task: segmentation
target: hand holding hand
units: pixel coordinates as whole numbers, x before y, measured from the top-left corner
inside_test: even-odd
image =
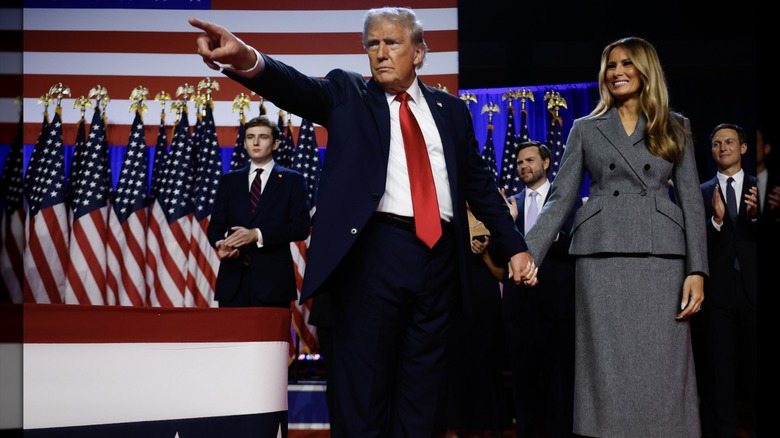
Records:
[[[538,268],[530,254],[526,251],[514,255],[510,260],[508,268],[508,275],[517,284],[523,283],[528,286],[535,286],[538,282],[537,276]]]
[[[216,242],[217,254],[220,259],[227,258],[237,258],[239,254],[239,250],[233,247],[226,245],[224,239]]]
[[[191,25],[204,31],[197,39],[197,52],[202,57],[205,64],[214,70],[219,70],[223,67],[233,68],[239,70],[247,70],[253,68],[258,61],[254,50],[226,29],[221,26],[194,18],[189,18],[188,21]]]

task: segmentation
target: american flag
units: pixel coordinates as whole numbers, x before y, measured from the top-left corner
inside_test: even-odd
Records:
[[[75,197],[75,192],[78,184],[77,183],[81,177],[83,165],[86,160],[87,149],[86,132],[86,121],[83,115],[78,124],[75,142],[73,149],[73,155],[71,159],[71,164],[70,169],[67,175],[67,180],[68,184],[66,194],[66,205],[71,206]]]
[[[44,154],[46,150],[45,143],[49,135],[49,129],[48,109],[46,106],[43,113],[43,118],[38,136],[34,148],[27,165],[27,169],[24,176],[23,187],[24,198],[27,200],[28,208],[31,210],[39,208],[39,197],[35,190],[40,186],[41,171],[44,167],[40,163],[45,159]]]
[[[529,129],[527,122],[528,112],[523,108],[520,113],[521,113],[521,126],[520,131],[518,134],[518,144],[521,143],[530,141]]]
[[[548,178],[552,183],[557,175],[561,162],[565,145],[563,140],[562,129],[562,121],[560,117],[555,115],[554,111],[549,111],[549,118],[550,121],[547,136],[546,143],[551,152],[551,163],[548,172]]]
[[[108,295],[117,297],[117,304],[124,306],[145,306],[147,301],[146,286],[144,275],[146,258],[147,203],[148,183],[148,156],[143,119],[141,113],[143,108],[137,108],[132,130],[127,142],[127,146],[109,215],[109,229],[107,249],[107,283]]]
[[[27,173],[30,178],[28,204],[29,208],[25,224],[24,277],[24,301],[42,303],[64,303],[66,280],[65,274],[68,261],[68,239],[69,231],[67,213],[65,203],[66,188],[64,150],[62,139],[61,105],[58,101],[52,122],[43,124],[45,131],[41,133],[41,142],[37,144],[31,158]]]
[[[481,155],[485,163],[490,170],[496,183],[498,184],[499,178],[495,147],[493,139],[493,135],[494,127],[492,121],[495,113],[499,112],[500,110],[497,105],[496,105],[491,102],[483,106],[482,113],[488,112],[488,117],[487,134],[485,142],[482,148]],[[470,110],[473,121],[474,115],[471,111],[471,107],[470,102],[478,102],[476,97],[473,93],[465,92],[460,97]]]
[[[298,144],[294,151],[295,153],[290,167],[303,174],[306,183],[310,209],[310,214],[313,215],[316,202],[316,196],[320,173],[320,155],[314,128],[312,122],[304,119],[299,130]],[[308,324],[308,318],[311,307],[311,299],[300,305],[297,299],[292,305],[292,312],[295,334],[301,342],[302,352],[306,353],[317,350],[316,328]],[[296,270],[296,284],[299,299],[306,262],[306,254],[310,239],[308,237],[305,241],[291,242],[290,246]]]
[[[316,204],[316,196],[320,173],[320,157],[313,123],[307,120],[303,120],[299,132],[298,142],[295,151],[292,162],[290,167],[295,170],[303,174],[307,187],[307,193],[310,207]]]
[[[366,9],[382,5],[372,0],[351,0],[340,2],[323,2],[316,0],[302,0],[294,2],[259,2],[243,0],[167,0],[163,2],[144,0],[108,0],[97,2],[66,0],[29,0],[24,3],[22,26],[24,53],[21,70],[24,74],[24,123],[38,124],[41,113],[34,111],[40,94],[56,82],[68,83],[75,95],[84,93],[98,83],[111,90],[113,108],[128,108],[132,102],[118,96],[128,96],[141,83],[153,94],[162,91],[172,91],[184,83],[194,83],[216,73],[204,64],[195,49],[195,38],[199,31],[188,24],[187,18],[194,17],[219,24],[240,36],[247,43],[313,77],[322,77],[333,68],[346,68],[370,77],[370,70],[361,40],[363,16]],[[419,76],[428,84],[442,84],[450,90],[458,90],[458,10],[456,0],[414,0],[404,5],[412,7],[425,27],[425,37],[430,50]],[[214,114],[218,138],[235,139],[236,118],[232,112],[233,98],[247,88],[231,80],[220,82],[220,92],[214,96]],[[127,111],[114,111],[109,115],[109,145],[125,145],[134,115]],[[66,111],[63,115],[65,138],[74,138],[79,111]],[[327,131],[317,125],[318,139],[327,144]],[[268,114],[276,114],[279,108],[266,101]],[[26,136],[39,127],[30,125],[25,128]],[[292,120],[295,127],[300,126],[301,119],[295,115]],[[0,122],[15,125],[14,117]],[[35,138],[25,138],[25,144],[34,144]],[[151,138],[154,126],[150,126],[146,136]],[[195,124],[194,114],[190,114],[190,126]],[[62,106],[69,108],[71,102],[66,99]]]
[[[24,228],[25,214],[23,198],[23,122],[20,116],[18,129],[10,148],[0,180],[0,230],[0,271],[2,280],[0,280],[0,302],[23,303],[23,272]]]
[[[192,223],[191,244],[188,262],[189,269],[188,276],[188,290],[192,293],[196,307],[208,307],[216,305],[213,298],[220,261],[216,251],[210,244],[206,232],[209,224],[220,176],[222,172],[221,152],[216,133],[211,105],[209,101],[205,105],[205,114],[200,122],[197,148],[195,158],[195,185],[193,194],[194,206],[194,219]]]
[[[244,146],[245,134],[244,117],[242,113],[240,120],[236,137],[236,141],[231,158],[229,170],[236,170],[241,168],[247,166],[249,159],[248,155]]]
[[[285,112],[280,110],[277,123],[280,131],[280,144],[274,153],[274,161],[278,164],[284,167],[290,168],[294,157],[295,149],[295,144],[292,133],[292,123],[285,123]]]
[[[501,170],[499,186],[504,189],[505,196],[512,196],[520,191],[519,184],[519,176],[517,172],[516,159],[517,138],[515,132],[514,108],[512,102],[513,97],[511,93],[507,92],[503,97],[509,100],[507,111],[506,131],[501,163]]]
[[[70,206],[72,217],[70,232],[69,257],[66,274],[67,281],[65,299],[66,304],[116,305],[116,297],[107,295],[106,282],[106,249],[108,229],[108,202],[112,188],[107,139],[103,113],[100,108],[96,105],[83,155],[78,158],[83,161],[73,164],[78,166],[79,172],[68,184],[74,186],[72,202]]]
[[[161,118],[158,130],[154,156],[154,160],[152,164],[152,175],[149,201],[152,202],[156,199],[162,186],[162,183],[166,161],[168,154],[167,132],[165,125],[165,114],[164,109],[161,113]]]
[[[517,137],[517,143],[518,145],[524,142],[530,141],[529,129],[527,123],[528,112],[523,108],[520,112],[520,130]],[[522,191],[525,187],[525,185],[517,172],[517,168],[515,166],[515,188],[516,192]],[[518,157],[515,155],[515,161]]]
[[[499,176],[497,167],[496,156],[495,148],[493,140],[493,135],[494,127],[492,123],[489,123],[488,126],[487,137],[482,150],[481,155],[486,164],[490,169],[492,173],[495,180],[498,181]]]
[[[160,192],[152,207],[147,236],[147,270],[146,274],[150,305],[157,307],[191,307],[195,305],[195,298],[187,287],[188,263],[190,248],[193,205],[192,201],[193,175],[193,146],[188,121],[186,105],[182,107],[178,122],[175,127],[170,151],[164,167]]]

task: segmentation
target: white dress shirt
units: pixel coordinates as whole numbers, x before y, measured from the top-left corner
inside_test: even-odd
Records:
[[[732,185],[735,192],[736,202],[736,210],[738,214],[742,203],[742,190],[744,179],[744,172],[741,168],[737,173],[731,176],[734,180]],[[725,200],[728,186],[727,180],[730,176],[717,172],[716,176],[720,187],[721,193]],[[711,222],[717,231],[719,232],[724,222],[718,225],[712,217]],[[728,211],[728,206],[726,206],[726,211]]]
[[[386,94],[390,112],[391,136],[385,192],[377,207],[377,211],[391,213],[403,216],[414,216],[407,164],[399,116],[399,111],[401,103],[395,100],[396,95]],[[424,97],[416,79],[406,91],[412,98],[408,101],[411,110],[417,120],[425,140],[434,179],[439,207],[440,217],[449,222],[453,216],[453,209],[443,146],[440,135],[427,102]]]

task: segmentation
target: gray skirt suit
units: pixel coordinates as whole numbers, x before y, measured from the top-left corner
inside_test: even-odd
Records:
[[[616,110],[612,108],[602,116],[588,116],[575,121],[568,138],[559,173],[553,183],[552,194],[526,239],[531,254],[540,265],[577,196],[586,171],[590,177],[589,198],[575,216],[570,253],[576,257],[575,323],[576,327],[575,365],[574,433],[588,436],[611,437],[700,437],[697,389],[688,322],[674,319],[680,308],[684,278],[691,273],[708,274],[704,210],[692,143],[686,144],[684,156],[677,164],[649,153],[644,142],[646,119],[642,115],[635,131],[629,136],[624,129]]]

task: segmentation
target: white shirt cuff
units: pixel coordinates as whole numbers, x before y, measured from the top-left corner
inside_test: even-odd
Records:
[[[242,77],[252,77],[258,74],[261,69],[261,54],[253,47],[249,47],[255,52],[256,58],[256,62],[254,66],[249,69],[245,70],[241,70],[237,69],[231,64],[225,64],[215,63],[218,65],[224,70],[228,70]]]
[[[255,229],[257,236],[258,239],[256,243],[258,248],[264,247],[263,246],[263,237],[261,232],[259,228],[255,228]]]

